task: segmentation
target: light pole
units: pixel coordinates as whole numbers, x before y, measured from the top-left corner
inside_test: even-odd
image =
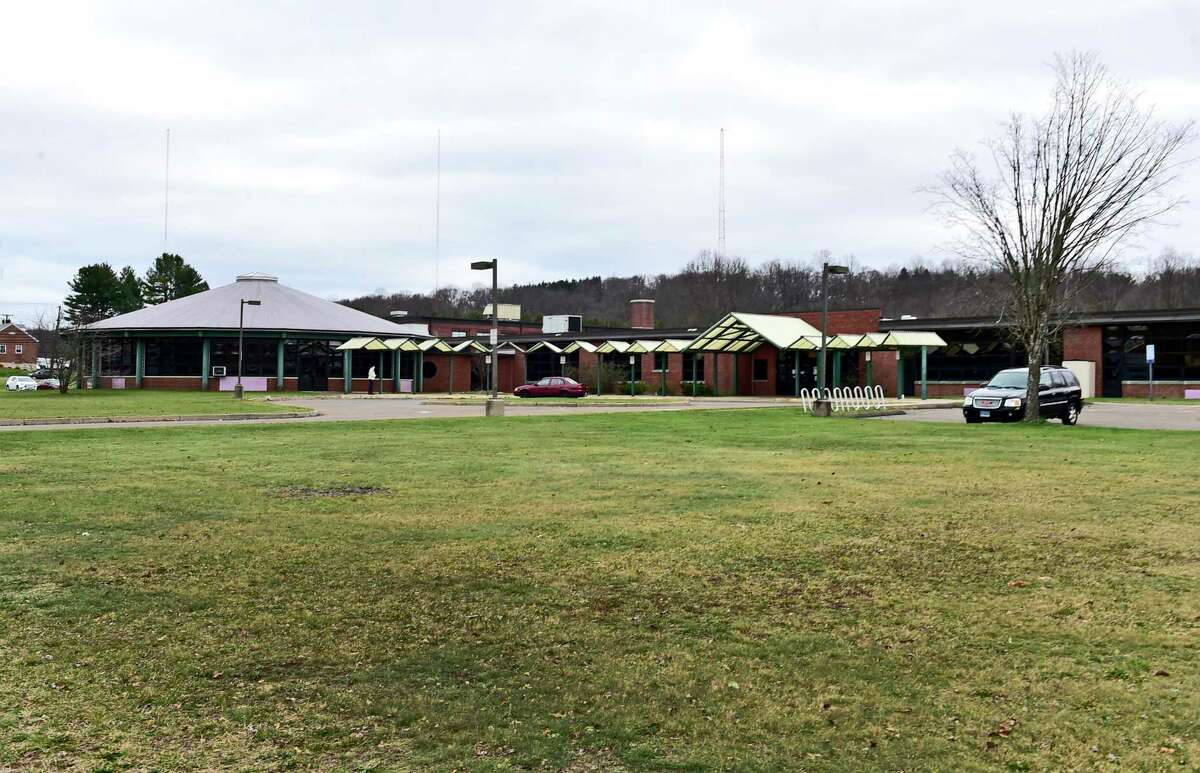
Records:
[[[498,307],[497,303],[498,285],[498,259],[475,261],[470,264],[472,270],[492,270],[492,285],[491,302],[492,322],[490,338],[490,378],[491,384],[490,401],[498,401],[498,359],[497,355],[498,343]],[[487,412],[491,414],[498,403],[489,403]]]
[[[828,301],[828,275],[843,275],[849,273],[849,267],[826,263],[822,264],[822,282],[821,286],[822,298],[822,310],[821,343],[818,366],[819,374],[818,395],[823,397],[827,382],[826,362],[827,358]]]
[[[234,391],[234,395],[235,399],[243,399],[242,375],[243,353],[244,311],[245,306],[261,306],[261,300],[240,299],[239,311],[238,363],[237,380]]]

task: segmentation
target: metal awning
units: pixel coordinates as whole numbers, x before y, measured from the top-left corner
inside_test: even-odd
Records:
[[[655,340],[634,340],[626,351],[629,353],[648,353],[657,351],[663,342]]]
[[[382,341],[385,347],[390,350],[409,351],[419,351],[420,349],[416,340],[409,338],[393,338]]]
[[[892,347],[941,347],[946,346],[946,342],[935,332],[917,331],[890,331],[884,339],[883,346]]]
[[[490,349],[478,341],[471,339],[456,344],[450,347],[454,353],[462,353],[466,352],[481,353],[487,353]]]
[[[589,342],[585,341],[575,341],[565,346],[562,352],[570,354],[578,351],[582,351],[590,353],[594,353],[597,351],[597,347]]]
[[[417,342],[418,349],[423,352],[434,351],[444,353],[454,351],[451,346],[441,339],[434,338]]]
[[[628,351],[631,345],[630,342],[618,340],[606,340],[595,349],[599,354],[618,353],[624,353]]]
[[[655,351],[662,352],[684,352],[693,339],[665,339],[656,347]]]
[[[686,348],[691,351],[742,352],[752,351],[765,342],[781,349],[790,349],[794,343],[807,336],[819,336],[821,332],[800,318],[736,312],[729,314],[700,334]]]
[[[566,350],[548,341],[538,341],[525,350],[530,353],[538,351],[542,349],[547,349],[556,354],[561,354]]]
[[[375,337],[359,337],[350,339],[345,342],[336,348],[337,351],[358,350],[384,350],[388,348],[384,343]]]

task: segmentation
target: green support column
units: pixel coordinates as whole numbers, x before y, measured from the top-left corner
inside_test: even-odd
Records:
[[[898,349],[896,353],[897,359],[897,382],[896,393],[898,397],[903,397],[904,381],[904,362],[901,350]]]
[[[285,351],[286,341],[280,338],[277,345],[277,390],[282,392],[285,388]]]
[[[661,396],[666,396],[667,392],[667,375],[669,368],[669,354],[663,356],[665,356],[664,368],[660,372],[660,392]],[[657,360],[657,355],[654,355],[654,359]]]
[[[398,394],[399,390],[401,367],[400,369],[401,355],[399,350],[393,350],[393,392]]]
[[[453,394],[454,374],[454,362],[456,358],[453,353],[448,354],[449,372],[448,376],[449,380],[448,393],[452,395]]]
[[[343,389],[345,394],[350,394],[352,391],[352,350],[343,350]]]
[[[635,395],[635,373],[634,364],[631,362],[629,366],[630,370],[630,377],[629,381],[630,387],[630,395],[631,397]],[[636,356],[635,354],[630,356]]]
[[[869,351],[865,352],[866,364],[866,383],[867,387],[873,387],[873,352]]]
[[[831,388],[841,387],[842,356],[842,352],[839,350],[832,352],[833,362]]]
[[[794,351],[793,364],[794,397],[799,398],[801,389],[799,376],[800,364],[800,354],[799,350]]]
[[[423,389],[423,352],[418,351],[414,353],[414,393],[420,393]]]
[[[732,356],[732,381],[731,396],[737,396],[740,392],[740,388],[738,368],[738,354],[734,353]]]
[[[92,340],[91,375],[91,389],[98,389],[100,385],[100,349],[98,340],[94,337]]]
[[[522,360],[522,384],[525,384],[529,382],[528,375],[528,361],[526,356],[518,354],[514,354],[514,356],[521,356]]]
[[[145,368],[145,339],[137,339],[135,351],[135,379],[136,387],[140,389],[143,385]]]
[[[208,391],[209,387],[211,368],[211,340],[205,337],[202,341],[202,372],[201,376],[202,386],[202,390]]]
[[[928,346],[921,346],[921,399],[924,400],[928,399],[927,368],[927,360]]]
[[[597,389],[596,393],[598,397],[602,391],[602,380],[601,376],[602,366],[602,355],[598,353],[596,355],[597,383]]]
[[[692,396],[695,397],[697,393],[696,372],[696,368],[697,356],[695,352],[691,352],[691,356],[692,370],[691,374],[692,392]]]
[[[385,390],[383,386],[384,382],[383,375],[385,371],[385,350],[380,350],[378,357],[377,385],[379,394],[383,394]]]

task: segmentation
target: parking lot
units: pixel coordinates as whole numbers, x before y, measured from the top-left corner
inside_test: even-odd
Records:
[[[1200,405],[1192,405],[1137,403],[1089,403],[1084,407],[1078,423],[1082,426],[1109,427],[1135,429],[1183,430],[1200,431]],[[962,411],[957,408],[934,409],[910,411],[903,415],[884,417],[880,420],[905,421],[963,422]]]

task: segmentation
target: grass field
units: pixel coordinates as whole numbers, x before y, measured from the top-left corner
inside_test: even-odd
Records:
[[[520,418],[0,434],[0,767],[449,769],[898,770],[1194,769],[1200,762],[1200,505],[1196,435],[1061,427],[975,426],[811,418],[779,409]]]
[[[63,418],[98,417],[210,415],[256,413],[293,412],[304,409],[284,404],[270,403],[251,397],[238,402],[228,393],[170,390],[107,390],[71,391],[64,395],[56,391],[42,390],[35,392],[12,392],[0,391],[0,419]]]

